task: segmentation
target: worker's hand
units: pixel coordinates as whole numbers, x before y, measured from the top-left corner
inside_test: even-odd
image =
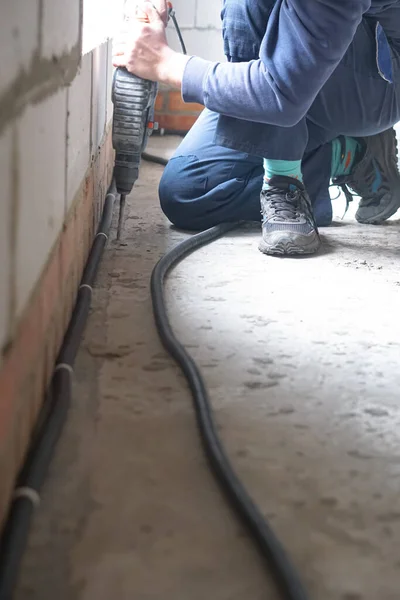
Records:
[[[118,67],[126,67],[128,71],[142,78],[169,84],[177,87],[181,85],[183,73],[188,57],[175,52],[168,46],[164,23],[160,15],[151,2],[143,2],[140,7],[148,18],[149,23],[144,23],[136,19],[130,19],[125,29],[115,40],[113,51],[113,66]]]
[[[126,20],[130,20],[134,19],[137,14],[145,10],[142,6],[149,2],[146,0],[126,0],[124,11]],[[158,13],[165,26],[168,24],[168,4],[167,0],[152,0],[151,4]]]
[[[160,16],[165,26],[168,24],[168,5],[167,0],[153,0],[152,4]]]

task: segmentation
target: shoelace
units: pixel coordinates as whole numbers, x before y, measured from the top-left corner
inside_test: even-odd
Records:
[[[263,199],[266,208],[271,208],[277,216],[292,220],[296,220],[300,218],[300,213],[299,209],[301,204],[300,200],[302,195],[300,190],[286,192],[283,199],[283,189],[272,187],[265,191]]]
[[[265,195],[263,199],[263,203],[266,209],[270,207],[274,210],[275,214],[291,220],[300,220],[303,213],[318,233],[318,229],[311,204],[304,191],[298,189],[294,191],[286,192],[284,198],[282,196],[284,191],[280,188],[271,187],[270,189],[265,191]]]
[[[345,196],[346,201],[346,205],[344,213],[342,216],[342,220],[347,213],[351,202],[352,202],[354,197],[360,197],[359,194],[354,193],[350,190],[349,186],[345,183],[333,183],[328,187],[337,187],[341,189]],[[380,198],[378,193],[363,196],[362,197],[364,205],[365,206],[376,201],[378,199]],[[340,191],[336,197],[332,198],[332,200],[338,199],[340,195]]]
[[[379,200],[381,194],[383,189],[388,189],[388,187],[383,179],[380,186],[380,192],[372,192],[370,191],[375,179],[376,175],[375,171],[369,169],[369,172],[364,176],[365,178],[359,193],[353,193],[351,190],[351,184],[345,181],[335,181],[328,187],[332,187],[334,186],[340,188],[344,194],[346,199],[346,208],[342,218],[343,219],[349,208],[350,202],[352,202],[354,197],[361,197],[364,205],[372,204]],[[394,167],[398,170],[396,154],[394,154],[391,158]],[[339,195],[332,199],[335,200],[340,196],[340,191]]]
[[[346,183],[333,183],[328,186],[331,187],[337,187],[341,189],[345,196],[346,200],[346,205],[344,213],[342,216],[342,220],[344,218],[348,211],[350,204],[353,200],[353,198],[357,196],[357,194],[352,193]],[[338,194],[336,197],[332,198],[332,200],[334,200],[338,199],[340,195],[340,190]]]

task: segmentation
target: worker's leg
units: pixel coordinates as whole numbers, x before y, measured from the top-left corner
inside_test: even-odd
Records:
[[[206,110],[179,148],[166,170],[160,184],[160,197],[163,210],[175,225],[191,229],[202,229],[223,221],[242,220],[260,220],[260,193],[263,183],[264,172],[262,158],[283,159],[301,162],[309,141],[307,124],[305,119],[294,128],[287,129],[247,122],[216,115]],[[258,57],[260,45],[275,0],[260,3],[256,0],[225,0],[222,12],[224,47],[228,60],[234,62],[248,61]],[[316,151],[309,161],[306,157],[304,176],[319,191],[321,187],[320,182],[324,181],[324,194],[312,195],[317,223],[322,226],[331,223],[331,205],[328,190],[330,167],[330,158],[325,159],[325,168],[315,168],[316,156]],[[233,132],[233,142],[229,137],[224,139],[224,131]],[[312,178],[306,176],[308,172],[312,173]],[[215,137],[219,128],[217,143]]]
[[[327,132],[352,136],[371,136],[392,126],[399,119],[400,91],[397,93],[400,77],[400,55],[394,45],[390,51],[393,65],[395,85],[389,84],[379,72],[375,26],[373,21],[364,18],[345,56],[317,97],[307,116],[314,123]],[[308,129],[302,120],[295,128],[278,127],[242,120],[224,115],[219,116],[216,134],[216,142],[225,147],[270,159],[295,160],[299,157],[299,150],[302,146],[304,151],[308,143]],[[265,33],[272,8],[276,4],[274,0],[260,2],[256,0],[225,0],[223,12],[223,31],[225,52],[229,61],[238,62],[247,62],[257,58],[262,37]],[[279,27],[279,14],[275,11],[270,27]],[[383,38],[378,38],[381,46]],[[400,39],[396,47],[400,46]]]
[[[166,170],[160,186],[160,194],[163,207],[167,215],[176,225],[193,229],[201,229],[225,220],[248,219],[258,218],[258,191],[262,184],[262,170],[259,158],[251,158],[256,131],[251,131],[251,124],[216,116],[206,112],[185,141]],[[328,186],[332,148],[328,142],[340,133],[359,136],[372,135],[389,127],[400,119],[395,85],[391,86],[380,77],[376,63],[376,51],[374,35],[364,21],[345,58],[312,106],[307,122],[307,136],[313,130],[303,162],[303,171],[306,185],[315,206],[319,205],[321,215],[329,215],[330,207],[326,208],[329,200]],[[264,147],[257,147],[254,155],[265,156],[279,145],[273,131],[281,128],[266,128],[272,136],[264,136],[256,141]],[[395,74],[398,78],[399,57],[393,53]],[[239,145],[238,151],[229,152],[228,146]],[[213,135],[217,124],[217,136]],[[315,208],[317,220],[321,220]],[[224,145],[219,148],[214,142]],[[250,130],[255,136],[248,136]],[[264,127],[257,125],[258,131]],[[225,136],[221,140],[221,130]]]
[[[260,221],[260,192],[263,182],[264,171],[262,158],[219,146],[215,142],[215,135],[219,116],[206,109],[180,145],[168,164],[160,181],[159,192],[162,209],[171,222],[182,229],[199,230],[210,227],[222,222],[229,222],[241,220]],[[318,225],[322,226],[331,224],[332,212],[328,188],[330,178],[331,158],[331,143],[325,144],[321,141],[323,132],[311,124],[310,129],[312,145],[303,160],[303,176],[313,202],[315,217]]]
[[[391,216],[400,208],[400,180],[397,168],[397,155],[396,140],[392,127],[400,118],[400,39],[393,41],[390,8],[380,15],[375,12],[372,20],[363,20],[344,58],[316,99],[308,115],[308,123],[313,122],[327,133],[321,143],[325,143],[332,136],[327,132],[335,132],[334,136],[345,135],[347,139],[334,142],[333,175],[339,175],[361,198],[356,217],[360,222],[379,223]],[[304,141],[301,137],[301,132],[250,123],[222,115],[218,121],[216,141],[223,146],[272,159],[266,162],[266,174],[268,178],[278,169],[283,174],[293,173],[297,179],[301,174],[298,158],[298,149]],[[253,36],[259,35],[260,29],[255,29],[247,14],[257,10],[257,2],[250,0],[228,0],[227,23],[224,29],[225,44],[233,60],[248,60],[245,53],[251,50],[248,42],[244,48],[237,41],[246,29],[246,19],[249,24],[247,28]],[[320,183],[308,179],[306,188],[314,201],[316,197],[312,187],[319,187],[318,200],[320,204],[330,197],[327,187],[323,190]],[[271,29],[279,27],[279,15],[275,10],[269,24]],[[392,39],[390,48],[385,35],[385,29],[391,33]],[[312,156],[312,162],[318,161],[322,153]],[[240,24],[235,31],[235,17]],[[379,164],[379,176],[374,172]],[[323,212],[328,213],[330,209],[327,205]],[[293,133],[294,146],[289,139]],[[364,138],[356,141],[353,136]],[[393,85],[385,79],[393,79]],[[318,177],[317,167],[313,175]]]
[[[260,220],[260,193],[263,176],[263,165],[261,157],[253,157],[247,154],[216,145],[214,140],[219,115],[206,109],[186,136],[166,167],[160,182],[159,193],[162,210],[173,224],[184,229],[201,230],[222,222],[242,220]]]
[[[347,149],[348,137],[343,140],[342,153],[344,160],[333,165],[332,176],[339,176],[339,182],[348,186],[361,197],[356,215],[357,220],[363,223],[381,223],[395,213],[400,207],[400,177],[397,164],[397,143],[393,127],[400,119],[400,54],[398,50],[400,43],[388,45],[383,30],[372,21],[364,19],[359,27],[354,40],[344,58],[313,103],[308,116],[316,125],[324,129],[332,129],[347,136],[356,137],[359,144],[359,152],[350,169],[346,169]],[[341,153],[335,141],[334,155]],[[392,79],[391,84],[385,78]]]

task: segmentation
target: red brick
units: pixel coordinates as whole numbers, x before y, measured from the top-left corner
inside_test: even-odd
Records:
[[[165,96],[163,92],[159,92],[156,98],[155,107],[155,111],[162,111],[164,110],[165,102]]]
[[[54,368],[54,363],[61,347],[65,331],[64,321],[65,317],[64,303],[60,303],[59,307],[56,307],[52,315],[52,319],[49,324],[43,344],[42,360],[41,365],[41,386],[42,390],[46,389],[51,380]],[[41,402],[40,397],[33,408],[33,412],[38,412]]]
[[[15,416],[13,421],[14,429],[13,431],[15,464],[20,465],[23,463],[30,442],[31,434],[35,424],[35,415],[34,408],[37,403],[35,396],[36,389],[34,384],[35,380],[35,371],[41,372],[42,361],[39,359],[30,364],[31,370],[25,379],[21,388],[19,405],[15,407]],[[31,368],[35,365],[35,369]]]
[[[64,330],[67,326],[69,321],[75,294],[72,287],[76,285],[78,280],[77,275],[77,268],[75,258],[76,254],[75,227],[75,210],[73,210],[64,226],[61,236],[59,249],[60,255],[60,272],[62,284],[62,294],[64,310],[62,316],[62,326]]]
[[[60,259],[59,240],[54,249],[49,262],[42,278],[39,291],[38,291],[42,308],[43,331],[46,331],[51,320],[53,313],[59,302],[60,294],[62,290],[62,279],[60,269]]]
[[[16,461],[15,442],[14,432],[10,430],[8,437],[2,440],[0,456],[0,471],[1,475],[0,482],[0,531],[1,529],[8,510],[8,506],[13,489],[15,476],[19,469],[19,465]]]
[[[158,120],[160,129],[164,129],[172,131],[180,131],[185,132],[189,131],[199,116],[191,115],[177,115],[165,114],[163,115],[159,115],[157,119]]]
[[[168,112],[196,113],[199,114],[205,107],[201,105],[196,103],[185,103],[182,98],[181,91],[173,91],[171,90],[168,94]]]
[[[10,429],[10,425],[13,419],[13,414],[15,403],[15,399],[23,383],[25,373],[40,350],[40,345],[42,337],[42,319],[41,304],[37,294],[33,298],[28,312],[23,319],[17,331],[16,338],[7,355],[0,373],[0,445],[3,438]]]

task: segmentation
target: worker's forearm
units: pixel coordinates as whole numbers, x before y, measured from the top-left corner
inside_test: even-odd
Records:
[[[143,78],[168,84],[182,89],[183,99],[188,102],[197,102],[218,113],[241,119],[287,127],[293,126],[304,117],[318,93],[336,68],[352,41],[364,14],[370,8],[371,0],[319,0],[315,3],[302,0],[277,0],[269,20],[268,27],[260,52],[260,59],[244,63],[214,63],[200,58],[183,56],[169,48],[164,25],[152,2],[144,2],[143,6],[148,16],[149,24],[133,22],[127,38],[117,46],[113,59],[114,65],[125,67],[131,72]]]
[[[164,83],[179,89],[181,88],[185,69],[190,57],[174,51],[170,47],[164,49],[163,58],[159,64],[157,77],[156,78],[160,83]]]
[[[284,126],[293,126],[306,114],[318,93],[337,66],[347,50],[365,13],[370,7],[371,0],[359,0],[353,3],[346,0],[320,0],[316,2],[305,2],[301,0],[277,0],[260,52],[260,59],[245,63],[216,63],[196,58],[190,59],[184,70],[182,81],[183,99],[188,102],[197,102],[218,113],[246,120]]]

